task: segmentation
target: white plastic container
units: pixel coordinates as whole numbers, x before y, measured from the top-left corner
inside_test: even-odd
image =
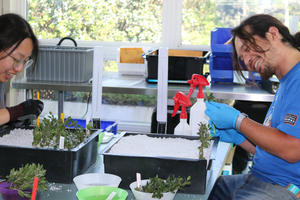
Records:
[[[172,116],[173,118],[181,105],[180,121],[179,124],[175,127],[174,131],[174,135],[185,135],[189,136],[192,134],[192,130],[190,126],[187,122],[187,116],[186,107],[188,107],[192,105],[192,103],[189,98],[190,97],[186,96],[183,92],[177,92],[175,97],[173,97],[174,103],[174,110]]]
[[[187,96],[191,97],[196,87],[198,86],[197,100],[195,104],[191,106],[190,113],[190,124],[192,131],[192,136],[197,136],[200,126],[201,123],[208,125],[209,118],[205,115],[206,105],[204,101],[203,87],[209,85],[209,83],[205,77],[201,75],[197,74],[193,74],[191,80],[187,80],[190,85],[189,95]]]
[[[191,131],[193,136],[198,136],[197,132],[199,131],[199,123],[203,123],[208,125],[208,121],[209,119],[205,113],[206,105],[203,98],[197,98],[197,100],[195,104],[191,107],[190,112],[190,121]]]
[[[105,173],[89,173],[85,174],[79,175],[73,178],[73,182],[74,182],[78,190],[93,186],[105,186],[118,187],[121,181],[121,179],[119,176],[111,174]]]
[[[152,197],[152,193],[141,192],[136,190],[135,188],[137,187],[136,181],[130,184],[130,186],[129,186],[133,194],[136,199],[137,200],[173,200],[175,196],[177,191],[174,193],[171,192],[163,193],[163,197],[159,199],[158,198],[154,198]],[[142,180],[141,183],[142,186],[146,185],[146,183],[150,180],[148,179],[144,179],[146,180]]]
[[[174,135],[188,135],[188,136],[192,135],[192,130],[188,123],[187,124],[187,119],[180,119],[180,120],[179,124],[175,127],[174,131]]]

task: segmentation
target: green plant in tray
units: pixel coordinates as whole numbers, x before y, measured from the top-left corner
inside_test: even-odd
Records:
[[[87,133],[86,129],[82,128],[81,128],[79,124],[78,126],[76,121],[72,121],[71,117],[69,117],[65,120],[63,121],[60,119],[55,118],[53,114],[50,112],[48,118],[44,118],[40,125],[36,127],[33,131],[34,138],[33,143],[34,146],[47,147],[52,147],[56,150],[59,146],[60,136],[64,137],[64,146],[69,150],[75,147],[84,141],[89,136]],[[87,126],[87,130],[91,131],[91,126],[89,123]],[[66,129],[66,127],[76,127],[72,129]]]
[[[191,177],[189,176],[185,179],[181,177],[179,177],[171,176],[166,179],[167,180],[159,178],[156,174],[156,176],[152,178],[149,178],[149,182],[141,188],[134,188],[138,191],[149,193],[153,193],[152,196],[153,198],[157,198],[159,199],[163,197],[163,193],[167,192],[171,192],[175,193],[176,191],[181,189],[186,186],[191,184],[190,179],[191,181]]]
[[[199,158],[201,159],[205,159],[204,156],[204,148],[208,148],[210,144],[211,137],[210,133],[210,129],[209,125],[208,125],[204,123],[200,122],[199,125],[199,131],[196,133],[199,135],[201,144],[199,147]]]
[[[34,177],[38,177],[38,190],[46,190],[48,189],[47,184],[48,183],[45,177],[46,175],[46,171],[43,167],[42,165],[33,163],[31,164],[27,164],[18,169],[11,169],[10,174],[5,178],[7,178],[7,182],[11,184],[10,189],[17,190],[19,195],[22,197],[26,196],[24,197],[30,198],[31,196],[31,192],[33,185]]]

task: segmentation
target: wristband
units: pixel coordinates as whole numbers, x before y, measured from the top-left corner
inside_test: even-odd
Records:
[[[244,118],[248,117],[248,115],[244,113],[240,113],[237,118],[236,121],[235,125],[235,129],[240,132],[240,126]]]

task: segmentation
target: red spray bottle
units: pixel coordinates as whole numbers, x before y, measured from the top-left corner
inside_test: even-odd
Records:
[[[180,106],[181,106],[180,122],[179,123],[175,128],[174,131],[174,135],[191,135],[192,131],[191,128],[187,122],[187,116],[186,107],[188,107],[192,105],[192,103],[189,98],[188,96],[181,92],[177,92],[175,97],[173,97],[174,103],[174,111],[172,115],[173,118],[176,114]]]
[[[190,83],[190,88],[188,97],[190,98],[192,95],[196,87],[198,86],[198,90],[197,99],[196,103],[191,107],[190,112],[190,126],[192,130],[192,134],[193,136],[197,136],[197,132],[199,131],[199,124],[202,123],[208,124],[208,122],[209,118],[207,117],[205,113],[206,105],[204,101],[203,86],[207,86],[210,84],[209,83],[205,77],[201,75],[197,74],[193,74],[191,80],[188,80],[189,85]]]

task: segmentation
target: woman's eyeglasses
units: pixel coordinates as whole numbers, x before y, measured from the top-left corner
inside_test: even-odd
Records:
[[[25,60],[26,59],[18,59],[14,57],[11,55],[8,54],[6,55],[13,59],[14,63],[13,65],[13,69],[16,70],[22,63],[24,67],[24,69],[25,69],[29,67],[33,64],[33,58],[32,60],[29,56],[29,58]]]

